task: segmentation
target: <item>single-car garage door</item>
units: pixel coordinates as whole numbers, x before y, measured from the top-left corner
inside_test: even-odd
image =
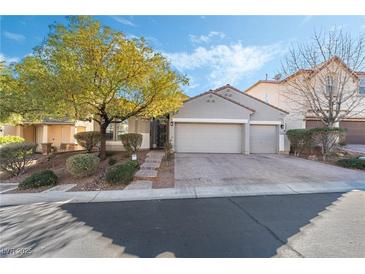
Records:
[[[176,123],[175,128],[175,148],[176,152],[193,153],[241,153],[242,149],[242,133],[243,129],[241,124],[227,124],[205,123]]]
[[[277,126],[269,125],[251,125],[250,128],[250,153],[277,153],[278,149],[278,137]]]
[[[343,128],[347,129],[346,134],[346,143],[349,144],[365,144],[365,122],[363,121],[341,121],[339,125],[342,129]]]

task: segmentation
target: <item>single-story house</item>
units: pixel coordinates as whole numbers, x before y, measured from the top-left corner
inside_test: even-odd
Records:
[[[1,135],[5,136],[7,135],[18,136],[23,137],[26,141],[35,143],[38,145],[36,150],[40,152],[42,149],[42,144],[50,143],[54,146],[59,150],[80,149],[77,145],[74,135],[79,132],[88,131],[93,130],[93,125],[91,122],[77,121],[72,121],[68,119],[59,120],[51,119],[45,119],[41,122],[23,122],[19,124],[15,125],[6,125],[1,128]]]
[[[119,137],[122,133],[141,133],[143,137],[141,149],[163,148],[169,139],[175,152],[202,153],[277,153],[284,150],[284,139],[283,122],[287,112],[249,95],[229,85],[227,85],[191,98],[184,102],[183,106],[176,113],[155,119],[148,120],[136,117],[132,117],[121,123],[115,122],[110,124],[107,129],[107,139],[106,148],[110,151],[119,151],[124,149]],[[39,144],[37,151],[41,151],[41,143],[50,143],[59,148],[64,144],[76,144],[74,134],[81,131],[99,130],[98,123],[65,120],[59,121],[47,119],[41,123],[23,123],[16,126],[4,126],[3,135],[15,135],[23,137],[27,140]]]
[[[224,86],[198,95],[187,100],[176,114],[170,116],[169,131],[169,139],[173,147],[174,151],[185,153],[241,153],[245,154],[254,153],[277,153],[284,150],[284,138],[283,123],[287,112],[281,109],[242,92],[236,88],[229,85]]]

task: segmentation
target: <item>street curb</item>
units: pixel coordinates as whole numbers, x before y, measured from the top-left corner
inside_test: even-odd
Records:
[[[281,187],[275,190],[275,187],[269,186],[257,185],[251,189],[241,186],[228,187],[224,188],[220,187],[200,187],[178,188],[154,189],[111,190],[109,191],[95,191],[73,192],[50,192],[32,193],[0,194],[0,206],[7,206],[45,202],[59,202],[78,203],[101,202],[115,202],[130,201],[176,199],[216,198],[223,197],[248,196],[283,195],[305,194],[322,193],[329,193],[346,192],[354,190],[365,190],[365,184],[347,184],[349,185],[339,187],[334,186],[327,189],[322,188],[318,189],[313,188],[309,189],[294,190],[290,187],[283,187],[286,185],[281,185]]]

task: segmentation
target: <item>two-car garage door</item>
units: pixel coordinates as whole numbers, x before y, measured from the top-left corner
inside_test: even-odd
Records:
[[[177,152],[192,153],[241,153],[242,149],[242,135],[243,131],[242,124],[228,124],[206,123],[176,123],[175,128],[175,148]]]
[[[175,149],[177,152],[190,153],[240,153],[244,152],[244,124],[230,124],[208,123],[175,123]],[[273,125],[250,125],[250,153],[277,153],[278,149],[278,137],[277,126]]]

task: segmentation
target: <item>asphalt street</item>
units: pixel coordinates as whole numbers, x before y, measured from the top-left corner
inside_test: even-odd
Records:
[[[113,244],[122,246],[128,254],[140,257],[154,257],[165,252],[173,253],[177,257],[223,257],[228,258],[271,257],[275,255],[277,248],[284,245],[289,237],[295,234],[313,218],[341,196],[341,193],[328,193],[324,194],[307,194],[245,197],[187,199],[121,202],[66,204],[61,207],[82,223],[84,222],[96,231],[113,240]]]

